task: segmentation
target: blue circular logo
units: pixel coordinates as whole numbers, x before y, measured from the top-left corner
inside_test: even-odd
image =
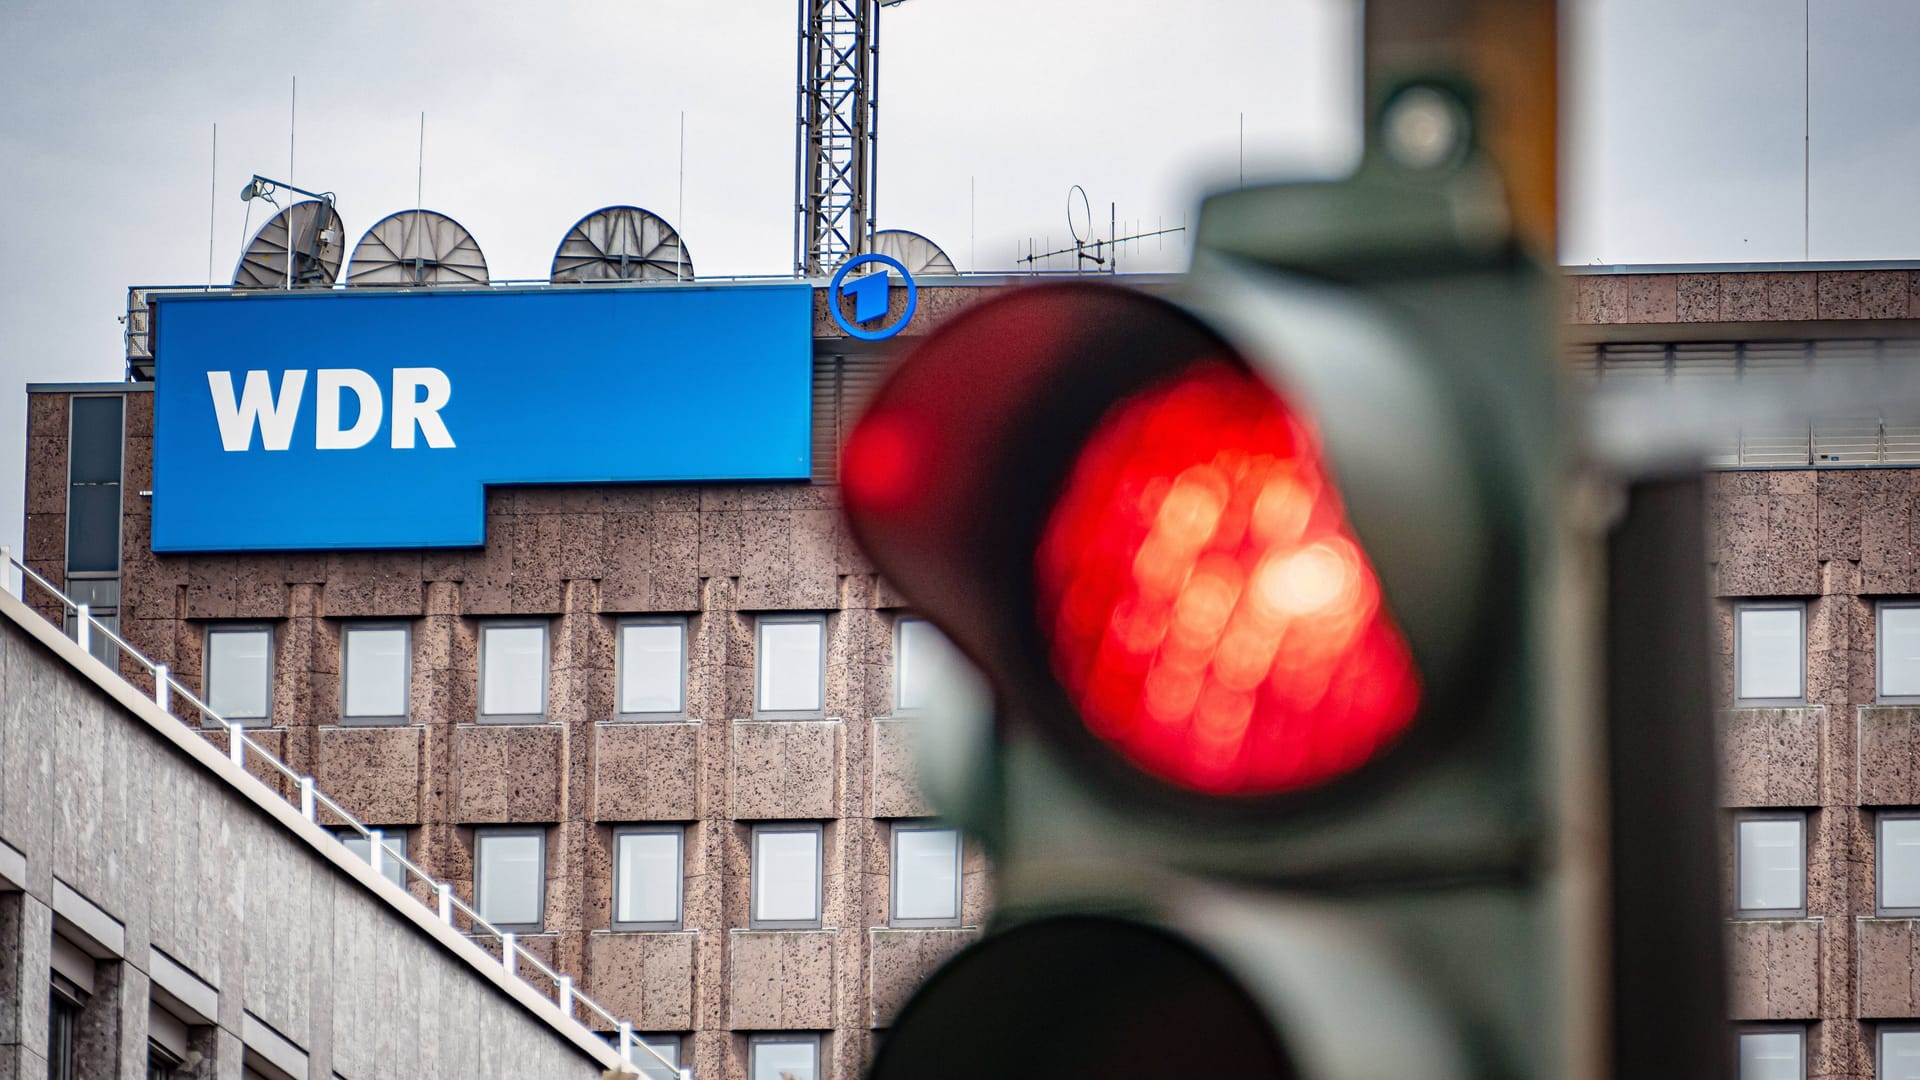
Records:
[[[871,253],[853,258],[842,265],[831,279],[829,290],[829,309],[835,321],[849,336],[868,341],[884,340],[899,334],[911,321],[917,306],[917,286],[903,264],[889,256]],[[848,283],[846,279],[850,272],[868,263],[877,263],[897,273],[907,288],[907,303],[901,315],[878,329],[866,330],[855,324],[870,322],[885,315],[889,302],[889,274],[884,270]],[[843,312],[841,302],[843,294],[854,300],[854,318],[850,322]]]

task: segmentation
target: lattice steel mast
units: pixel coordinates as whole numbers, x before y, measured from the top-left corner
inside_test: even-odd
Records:
[[[798,276],[820,276],[848,259],[871,249],[876,184],[878,44],[879,10],[900,0],[800,0],[794,264]]]

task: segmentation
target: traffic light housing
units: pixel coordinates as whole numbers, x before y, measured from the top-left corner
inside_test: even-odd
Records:
[[[879,569],[976,664],[993,690],[927,721],[945,742],[927,780],[941,809],[985,843],[996,873],[996,928],[943,969],[902,1012],[874,1063],[874,1077],[1138,1075],[1528,1077],[1568,1071],[1567,1015],[1590,1004],[1568,980],[1592,961],[1594,924],[1577,897],[1582,822],[1571,702],[1554,698],[1563,635],[1549,617],[1567,587],[1559,552],[1566,459],[1553,372],[1551,279],[1511,234],[1498,183],[1471,147],[1414,162],[1378,152],[1349,180],[1230,191],[1206,202],[1193,274],[1174,296],[1077,283],[1014,290],[957,316],[907,355],[872,400],[845,448],[843,482],[850,524]]]

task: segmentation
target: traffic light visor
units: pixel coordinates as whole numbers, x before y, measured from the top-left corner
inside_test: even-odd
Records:
[[[1403,635],[1382,600],[1379,579],[1349,525],[1311,429],[1272,389],[1237,362],[1203,359],[1114,403],[1084,444],[1042,529],[1035,555],[1036,604],[1052,667],[1090,732],[1132,765],[1165,781],[1206,794],[1264,797],[1307,789],[1355,770],[1386,749],[1409,724],[1421,700],[1420,682]]]

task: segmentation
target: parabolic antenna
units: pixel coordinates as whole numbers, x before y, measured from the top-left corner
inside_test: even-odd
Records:
[[[235,270],[233,288],[285,288],[289,285],[288,263],[290,240],[293,265],[291,285],[331,285],[339,275],[344,247],[344,232],[340,218],[332,206],[315,199],[296,202],[270,219],[252,238]]]
[[[679,234],[662,217],[635,206],[614,206],[598,210],[581,219],[567,232],[554,257],[551,278],[554,283],[629,280],[691,280],[694,275],[692,260]]]
[[[954,275],[959,272],[950,257],[938,246],[923,235],[908,230],[882,230],[874,233],[871,251],[897,259],[912,277]]]
[[[354,249],[347,276],[349,286],[401,286],[487,283],[488,273],[484,256],[469,232],[454,219],[434,211],[406,210],[389,215],[372,226]]]

